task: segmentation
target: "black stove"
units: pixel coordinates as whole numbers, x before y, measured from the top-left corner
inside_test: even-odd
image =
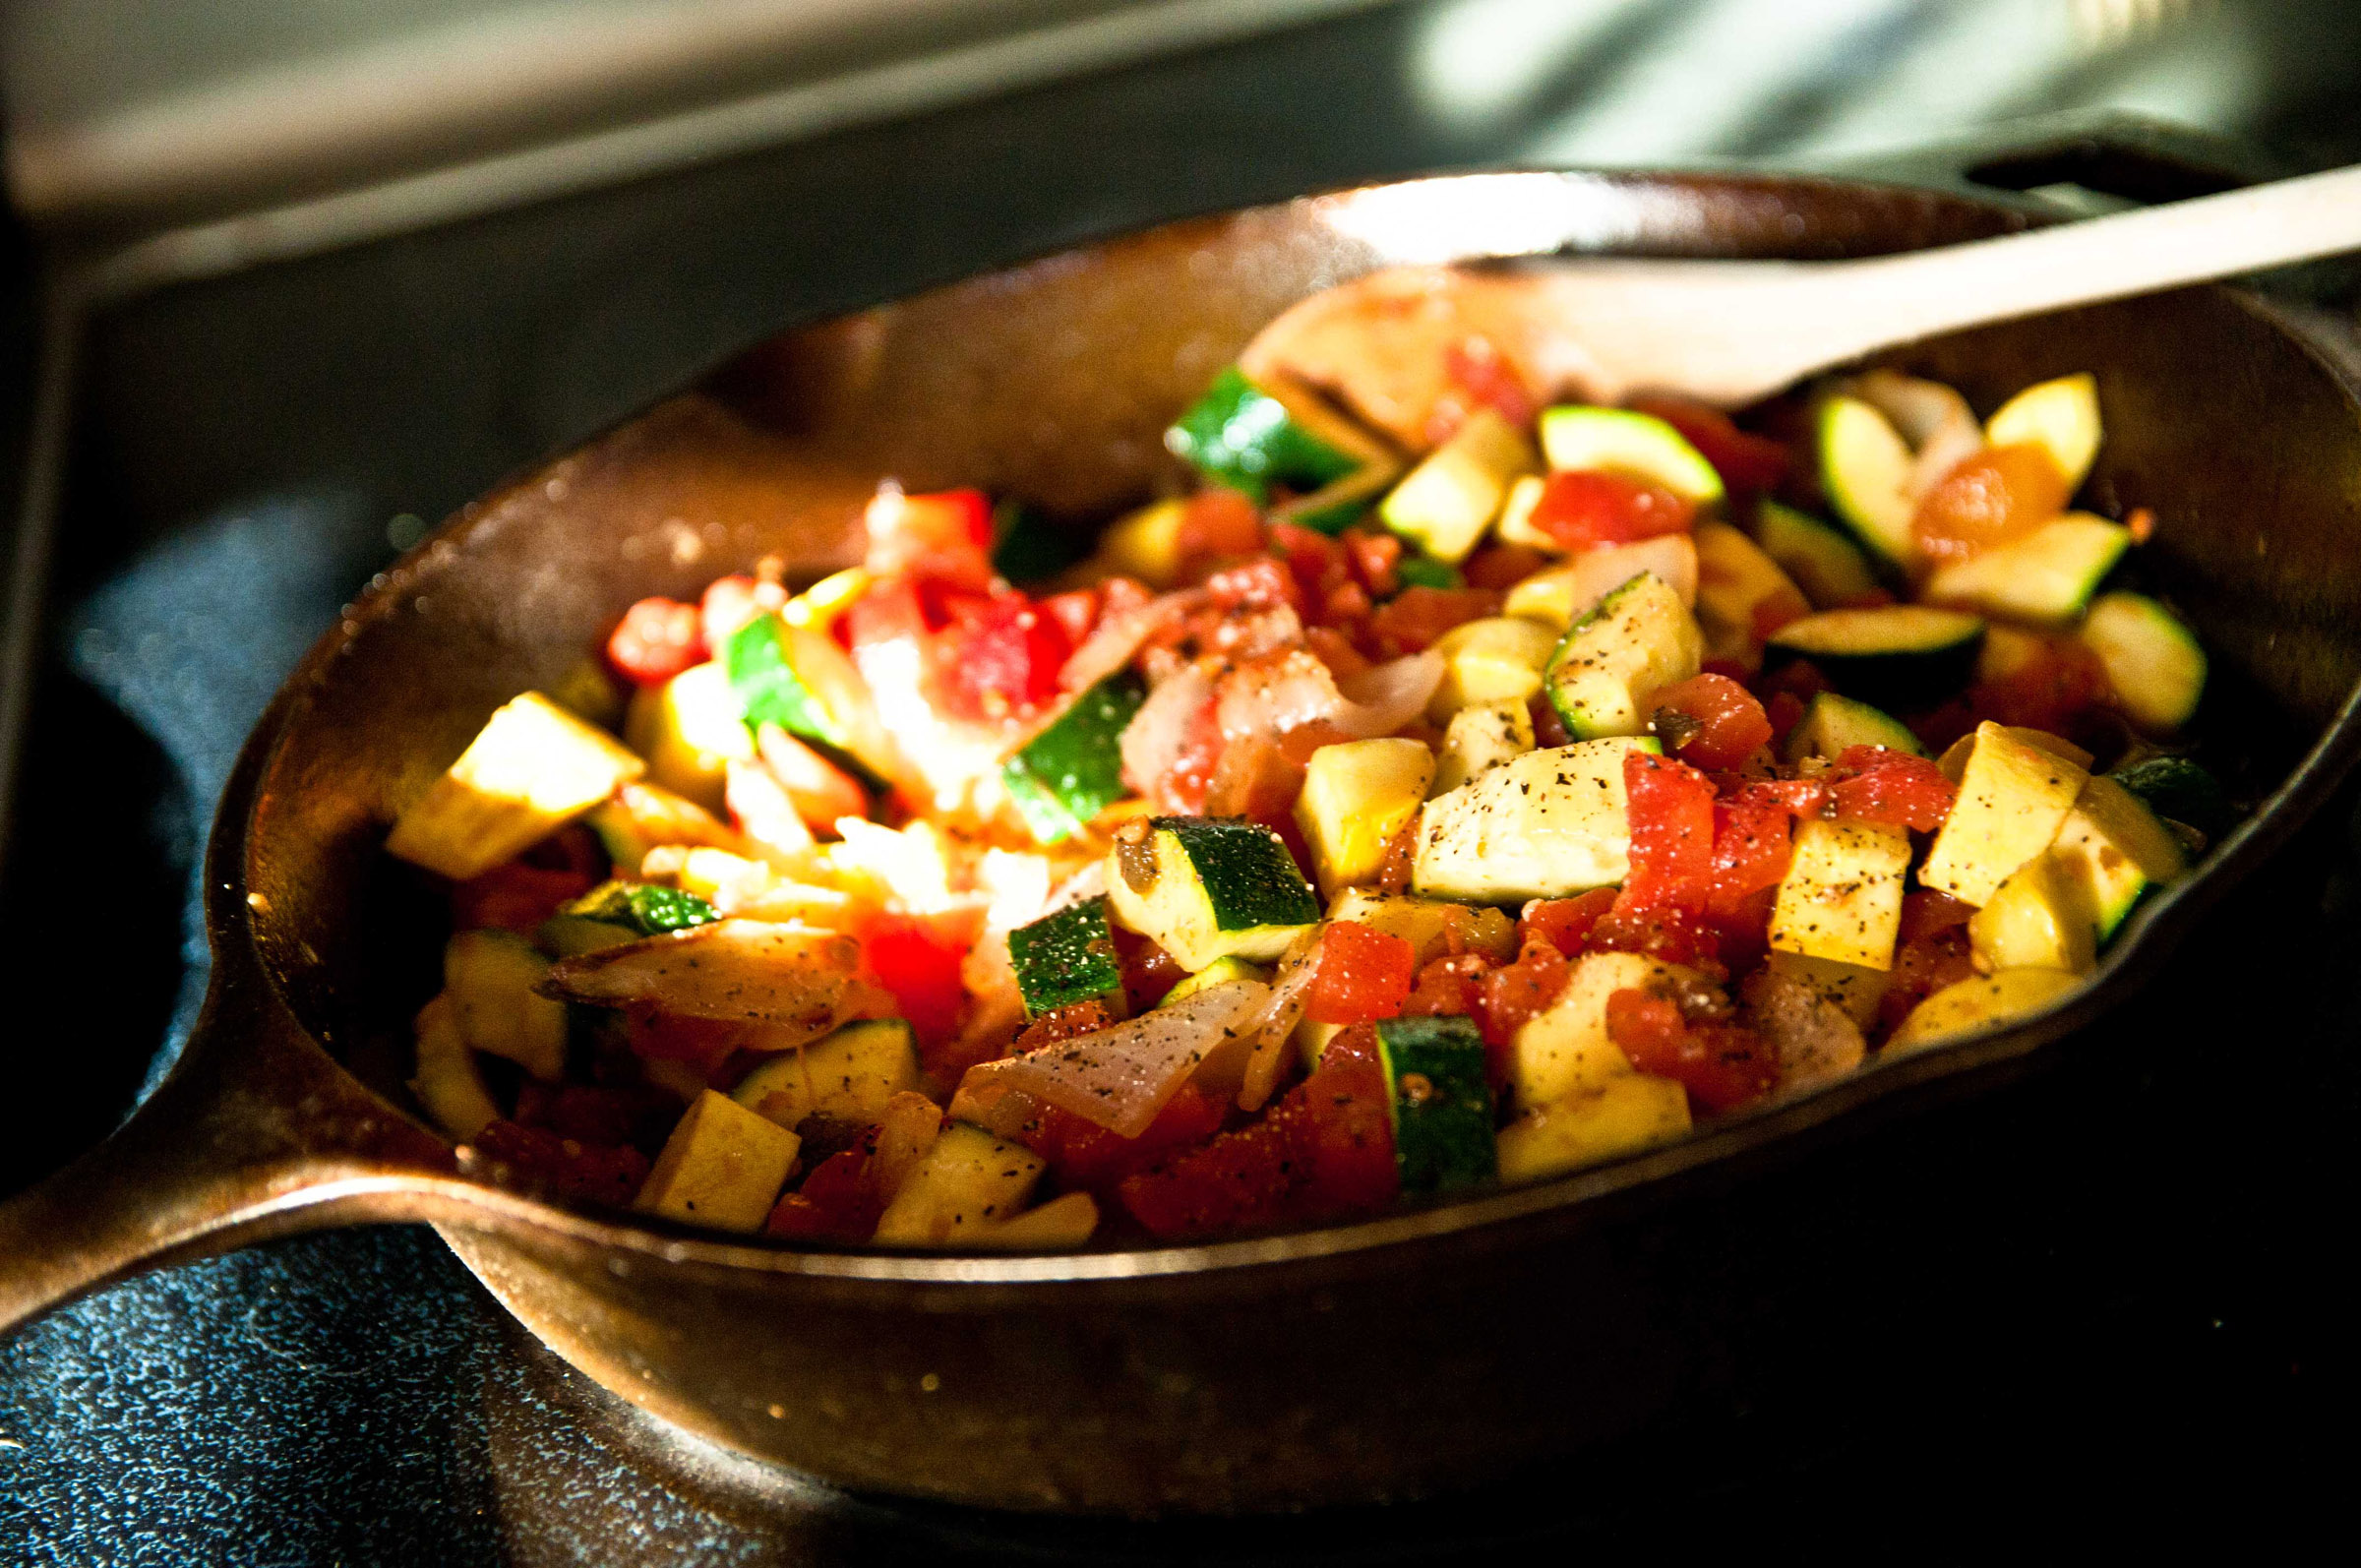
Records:
[[[66,1563],[1255,1562],[1433,1562],[1517,1551],[1786,1541],[1920,1552],[2028,1535],[2063,1514],[2123,1534],[2244,1522],[2259,1532],[2329,1523],[2345,1483],[2357,1296],[2343,1262],[2356,1206],[2361,836],[2350,793],[2211,917],[2149,994],[2044,1072],[1986,1097],[1817,1147],[1723,1200],[1683,1257],[1651,1260],[1703,1297],[1743,1300],[1745,1334],[1696,1343],[1698,1398],[1653,1435],[1571,1473],[1510,1477],[1477,1496],[1243,1524],[1037,1520],[839,1494],[682,1436],[606,1395],[525,1336],[427,1230],[380,1229],[295,1239],[132,1281],[0,1343],[0,1560]],[[233,752],[287,667],[346,600],[435,520],[502,476],[603,427],[766,331],[1117,228],[1386,173],[1497,157],[1497,146],[1388,111],[1425,7],[1413,6],[222,275],[159,283],[54,313],[78,368],[0,917],[22,1004],[0,1057],[0,1195],[94,1143],[172,1057],[206,977],[189,883]],[[33,380],[11,361],[0,415]]]

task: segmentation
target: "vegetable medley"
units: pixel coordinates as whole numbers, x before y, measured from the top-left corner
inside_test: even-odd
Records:
[[[1403,1201],[1531,1180],[1620,1158],[1889,1056],[2041,1008],[2076,986],[2148,890],[2174,880],[2228,819],[2219,787],[2175,746],[2205,685],[2205,654],[2163,603],[2109,584],[2156,522],[2069,510],[2102,438],[2092,377],[2031,386],[1981,422],[1951,388],[1881,369],[1789,394],[1738,423],[1680,398],[1562,404],[1508,353],[1476,334],[1451,342],[1409,430],[1280,368],[1229,369],[1167,434],[1196,488],[1116,519],[1078,563],[1058,554],[1072,533],[974,491],[874,497],[865,563],[792,593],[773,564],[712,582],[698,603],[641,600],[575,682],[510,702],[392,830],[390,852],[448,879],[454,920],[441,992],[417,1017],[416,1095],[477,1172],[549,1196],[811,1242],[1024,1249],[1206,1236],[1380,1213]]]

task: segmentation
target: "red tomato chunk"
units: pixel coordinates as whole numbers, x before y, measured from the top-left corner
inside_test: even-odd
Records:
[[[1352,921],[1336,921],[1325,927],[1314,961],[1314,974],[1305,994],[1305,1016],[1316,1023],[1350,1025],[1397,1016],[1412,992],[1417,967],[1415,950],[1407,940]]]
[[[649,597],[632,605],[606,642],[608,659],[618,672],[640,686],[661,685],[706,658],[700,608],[664,597]]]
[[[1689,530],[1695,514],[1692,504],[1668,490],[1616,472],[1581,470],[1551,474],[1530,515],[1531,525],[1571,552],[1602,545],[1623,543]]]
[[[1702,674],[1661,691],[1652,700],[1655,711],[1654,727],[1665,744],[1680,760],[1711,772],[1737,769],[1772,739],[1773,727],[1762,702],[1735,681],[1720,674]]]

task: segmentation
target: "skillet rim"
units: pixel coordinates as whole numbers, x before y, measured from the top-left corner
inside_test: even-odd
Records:
[[[1897,1059],[1874,1061],[1811,1092],[1759,1108],[1673,1145],[1540,1182],[1411,1208],[1367,1220],[1197,1244],[1025,1255],[806,1249],[731,1239],[662,1222],[601,1219],[447,1172],[407,1179],[451,1204],[433,1223],[493,1232],[519,1226],[611,1254],[631,1254],[662,1264],[861,1287],[1055,1287],[1258,1273],[1281,1266],[1399,1252],[1422,1240],[1470,1239],[1525,1222],[1587,1223],[1614,1197],[1670,1194],[1676,1177],[1778,1150],[1802,1153],[1808,1137],[1846,1118],[1907,1113],[1909,1091],[2026,1059],[2103,1015],[2166,961],[2198,918],[2291,836],[2361,758],[2361,683],[2357,683],[2282,780],[2210,854],[2200,873],[2146,903],[2083,987],[2034,1016]],[[718,364],[570,448],[515,469],[455,511],[361,592],[289,674],[249,736],[222,798],[207,852],[208,929],[216,968],[214,991],[257,979],[290,1031],[333,1065],[348,1088],[447,1143],[408,1109],[372,1089],[305,1024],[261,947],[246,895],[248,855],[260,796],[304,698],[330,682],[344,648],[370,624],[392,616],[442,568],[437,556],[497,515],[496,502],[560,462],[709,379]],[[1052,259],[1211,220],[1250,217],[1370,193],[1517,177],[1631,186],[1698,178],[1767,196],[1802,187],[1987,209],[1997,217],[2039,222],[2022,207],[1906,183],[1744,170],[1495,167],[1429,173],[1343,186],[1251,206],[1195,213],[1083,239],[846,311],[778,327],[762,340],[968,281],[1001,275]],[[2361,349],[2331,352],[2327,322],[2242,289],[2214,283],[2193,290],[2222,295],[2302,354],[2361,412]],[[1557,254],[1542,249],[1459,257]]]

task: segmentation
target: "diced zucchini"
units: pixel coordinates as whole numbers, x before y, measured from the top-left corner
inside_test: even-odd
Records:
[[[1686,1137],[1693,1126],[1685,1086],[1669,1078],[1628,1072],[1595,1090],[1531,1110],[1498,1133],[1496,1150],[1499,1178],[1505,1185],[1531,1181],[1612,1161]]]
[[[1079,562],[1091,550],[1091,531],[1059,520],[1015,498],[1004,498],[994,507],[995,542],[991,558],[994,573],[1015,583],[1043,582]]]
[[[521,937],[503,931],[478,930],[454,934],[446,945],[444,960],[445,987],[460,1036],[470,1048],[513,1060],[542,1082],[557,1082],[563,1075],[568,1032],[565,1004],[537,994],[536,988],[550,973],[552,963]]]
[[[2095,775],[2088,780],[2053,843],[2048,856],[2078,890],[2080,903],[2090,919],[2093,936],[2101,945],[2111,938],[2143,896],[2151,888],[2170,883],[2186,874],[2188,864],[2178,841],[2143,801],[2114,778]]]
[[[1241,980],[1267,984],[1271,978],[1271,968],[1233,956],[1220,958],[1203,970],[1185,976],[1167,993],[1158,1005],[1172,1005],[1214,986]]]
[[[1490,1183],[1496,1176],[1492,1096],[1486,1079],[1484,1042],[1471,1019],[1463,1016],[1414,1016],[1381,1020],[1374,1029],[1389,1092],[1388,1104],[1401,1189],[1408,1196],[1448,1192]]]
[[[1719,472],[1672,425],[1657,417],[1631,410],[1579,405],[1560,405],[1544,410],[1539,424],[1543,449],[1551,471],[1606,470],[1624,473],[1664,488],[1702,508],[1721,503],[1725,491]]]
[[[1885,413],[1861,398],[1838,393],[1824,400],[1817,415],[1816,442],[1823,487],[1836,513],[1875,559],[1891,570],[1907,570],[1918,554],[1911,528],[1915,508],[1911,487],[1915,455]]]
[[[1764,501],[1758,508],[1756,539],[1766,553],[1785,571],[1816,610],[1858,605],[1881,589],[1868,558],[1846,534],[1803,513],[1772,501]]]
[[[1519,1027],[1512,1046],[1508,1082],[1517,1106],[1527,1109],[1549,1105],[1579,1094],[1593,1092],[1633,1071],[1632,1064],[1608,1034],[1606,1012],[1609,996],[1621,990],[1673,990],[1704,983],[1697,973],[1635,953],[1595,950],[1576,959],[1556,1002]]]
[[[1120,999],[1123,980],[1108,916],[1108,900],[1102,896],[1082,901],[1008,933],[1008,946],[1019,989],[1029,1015],[1088,1000]]]
[[[1768,940],[1773,948],[1881,971],[1892,966],[1911,847],[1906,829],[1862,820],[1814,818],[1797,825],[1789,868],[1779,885]]]
[[[449,995],[441,994],[428,1003],[415,1020],[415,1073],[408,1086],[436,1124],[454,1141],[465,1142],[502,1116],[461,1034]]]
[[[1859,1027],[1865,1030],[1871,1026],[1891,979],[1891,971],[1791,952],[1774,950],[1769,954],[1766,967],[1770,972],[1799,983],[1840,1008]]]
[[[1881,747],[1910,755],[1925,754],[1912,731],[1878,708],[1833,692],[1816,694],[1783,743],[1783,757],[1791,763],[1812,755],[1834,760],[1853,746]]]
[[[947,1125],[897,1191],[881,1217],[874,1237],[878,1244],[925,1246],[955,1245],[1021,1213],[1046,1167],[1043,1161],[1021,1145],[1000,1139],[982,1128],[956,1120]]]
[[[1294,814],[1312,856],[1318,884],[1324,894],[1374,878],[1383,863],[1388,843],[1418,814],[1434,772],[1435,756],[1422,742],[1404,738],[1377,738],[1321,747],[1309,757]]]
[[[1978,616],[1913,604],[1823,611],[1786,625],[1768,639],[1766,661],[1775,665],[1792,657],[1809,660],[1839,690],[1889,711],[1909,712],[1936,704],[1966,688],[1974,671],[1985,625]]]
[[[809,1116],[821,1115],[861,1123],[879,1122],[892,1096],[917,1089],[921,1065],[911,1025],[900,1019],[866,1019],[849,1023],[823,1038],[797,1049],[775,1054],[753,1069],[732,1092],[737,1103],[787,1128],[795,1128]]]
[[[1100,813],[1129,793],[1121,778],[1120,736],[1145,699],[1145,687],[1136,675],[1124,670],[1104,679],[1076,696],[1065,709],[1003,764],[1002,775],[1010,798],[1038,842],[1054,845],[1083,830]]]
[[[1498,909],[1351,887],[1338,894],[1327,910],[1328,921],[1351,921],[1404,939],[1412,945],[1419,965],[1455,953],[1480,953],[1503,962],[1515,957],[1518,945],[1515,923]]]
[[[1700,522],[1693,532],[1698,558],[1698,583],[1695,611],[1707,659],[1751,667],[1758,662],[1762,638],[1758,633],[1765,607],[1786,606],[1790,617],[1809,608],[1801,592],[1773,558],[1744,533],[1725,523],[1709,520]]]
[[[1097,1202],[1089,1192],[1073,1190],[999,1224],[988,1226],[977,1234],[963,1237],[964,1244],[993,1251],[1045,1251],[1072,1250],[1088,1243],[1100,1220]]]
[[[2080,985],[2079,977],[2063,970],[2014,969],[1961,981],[1934,993],[1916,1005],[1890,1037],[1880,1055],[1897,1057],[1969,1032],[2009,1022],[2038,1011]]]
[[[752,760],[757,754],[756,742],[725,667],[714,660],[688,669],[658,688],[641,688],[632,698],[626,721],[626,741],[645,759],[651,781],[716,815],[724,812],[727,766],[730,760]]]
[[[1498,702],[1522,704],[1542,689],[1542,670],[1548,661],[1557,639],[1550,630],[1530,619],[1506,616],[1482,618],[1453,628],[1436,640],[1431,650],[1444,660],[1444,674],[1428,703],[1427,716],[1432,722],[1447,723],[1454,714],[1469,706]]]
[[[728,679],[739,702],[743,723],[756,726],[771,722],[833,753],[873,780],[891,777],[898,759],[895,747],[882,728],[867,686],[848,654],[825,632],[791,625],[780,615],[763,615],[748,623],[730,637],[723,655]]]
[[[2093,913],[2084,900],[2080,881],[2053,852],[2043,852],[2011,874],[1967,923],[1971,948],[1981,967],[1996,970],[2031,968],[2062,970],[2077,974],[2088,971],[2094,961]]]
[[[1491,701],[1464,707],[1450,717],[1428,798],[1446,793],[1534,749],[1535,737],[1531,712],[1525,701]]]
[[[801,1148],[798,1135],[709,1088],[698,1095],[670,1134],[634,1205],[642,1212],[703,1227],[753,1235],[762,1229]]]
[[[633,781],[620,786],[613,798],[593,809],[583,820],[598,837],[618,874],[637,875],[648,851],[662,845],[709,846],[734,851],[746,848],[742,835],[703,807],[659,785]]]
[[[1555,634],[1563,632],[1614,590],[1643,573],[1651,573],[1670,584],[1686,606],[1695,602],[1699,567],[1693,538],[1686,532],[1663,535],[1629,544],[1603,546],[1578,554],[1561,565],[1534,573],[1510,587],[1502,605],[1504,615],[1535,621]]]
[[[2154,734],[2171,734],[2195,714],[2208,675],[2208,656],[2192,632],[2157,601],[2143,595],[2118,591],[2099,596],[2078,633],[2103,665],[2118,707],[2139,726]]]
[[[2074,513],[2046,524],[2019,541],[1937,569],[1925,581],[1920,594],[1924,601],[2037,624],[2060,625],[2082,614],[2100,582],[2131,545],[2130,532],[2121,525],[2088,513]]]
[[[1300,932],[1319,919],[1318,903],[1283,843],[1272,830],[1244,820],[1156,816],[1133,821],[1120,831],[1107,868],[1111,912],[1128,929],[1153,938],[1184,968],[1194,972],[1227,955],[1268,962],[1281,956]]]
[[[1392,532],[1414,543],[1435,560],[1457,564],[1473,550],[1500,510],[1510,483],[1538,467],[1538,459],[1524,434],[1491,408],[1478,408],[1447,441],[1413,468],[1380,505],[1379,517]]]
[[[1546,479],[1540,474],[1527,474],[1512,482],[1505,494],[1494,529],[1495,535],[1501,542],[1520,545],[1554,554],[1567,553],[1561,542],[1533,525],[1530,517],[1546,488]]]
[[[1569,630],[1552,654],[1544,675],[1545,691],[1571,736],[1577,740],[1639,735],[1648,728],[1647,699],[1657,692],[1698,674],[1704,656],[1700,628],[1677,593],[1655,573],[1643,573],[1612,592]]]
[[[2210,838],[2218,837],[2232,826],[2236,814],[2218,781],[2207,769],[2183,756],[2164,754],[2117,768],[2109,777],[2147,805],[2157,816],[2188,824]]]
[[[2047,848],[2071,811],[2088,778],[2085,768],[2024,740],[1988,720],[1977,727],[1960,783],[1959,797],[1920,869],[1919,883],[1981,907],[2016,870]]]
[[[1400,464],[1389,457],[1371,455],[1356,471],[1305,494],[1294,496],[1271,507],[1265,516],[1270,524],[1290,523],[1333,536],[1365,517],[1373,505],[1390,488],[1401,472]]]
[[[1420,830],[1413,870],[1413,890],[1422,895],[1470,904],[1515,905],[1534,898],[1556,898],[1622,882],[1628,868],[1629,832],[1625,810],[1624,757],[1628,750],[1662,751],[1654,737],[1605,739],[1528,753],[1426,804]]]
[[[611,880],[562,907],[561,914],[627,927],[636,935],[651,935],[688,929],[719,919],[712,905],[693,892],[647,883]]]
[[[1458,589],[1466,586],[1465,576],[1458,567],[1425,556],[1408,554],[1396,564],[1395,574],[1402,587],[1423,586],[1443,589]]]
[[[399,814],[385,843],[389,853],[455,880],[465,880],[501,865],[606,799],[621,784],[639,776],[645,766],[640,757],[537,693],[526,693],[495,711],[461,754],[426,792]]]
[[[1130,576],[1159,591],[1173,588],[1180,580],[1182,565],[1180,535],[1187,509],[1186,500],[1173,499],[1153,503],[1121,516],[1106,527],[1100,538],[1095,560],[1111,573]]]
[[[2005,402],[1985,424],[1986,441],[1993,447],[2033,444],[2047,452],[2064,477],[2070,494],[2081,486],[2101,444],[2102,429],[2093,376],[2079,372],[2028,387]]]
[[[1209,479],[1242,492],[1259,505],[1267,500],[1274,483],[1308,493],[1357,471],[1362,457],[1311,429],[1314,421],[1246,378],[1236,366],[1223,370],[1205,395],[1164,434],[1167,448]]]

